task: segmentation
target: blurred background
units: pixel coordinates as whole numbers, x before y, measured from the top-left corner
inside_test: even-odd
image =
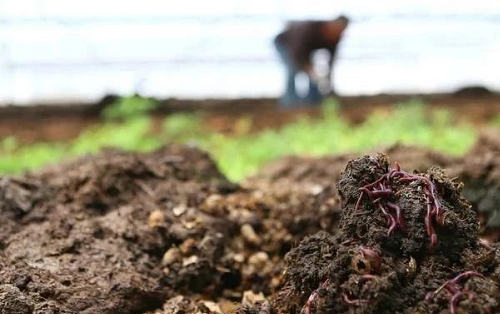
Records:
[[[109,93],[122,94],[139,93],[146,96],[195,98],[216,97],[277,97],[283,87],[281,66],[271,41],[289,19],[331,19],[342,13],[352,20],[342,43],[334,76],[339,94],[350,95],[386,92],[437,92],[448,91],[466,85],[482,85],[492,88],[500,88],[500,3],[488,0],[470,1],[394,1],[390,0],[374,1],[359,0],[349,1],[237,1],[231,0],[166,2],[156,0],[124,1],[0,0],[0,103],[30,103],[44,101],[79,100],[94,101]]]
[[[500,2],[487,0],[465,1],[425,0],[417,1],[363,0],[341,1],[245,1],[235,0],[197,1],[126,1],[0,0],[0,173],[20,173],[84,154],[95,153],[109,146],[135,151],[150,151],[172,142],[186,143],[207,150],[229,178],[239,181],[256,172],[265,164],[286,155],[319,156],[349,152],[365,152],[397,143],[422,146],[457,156],[467,152],[485,128],[500,129],[500,60]],[[351,20],[340,43],[333,73],[337,96],[326,98],[322,106],[308,106],[285,110],[276,104],[285,87],[285,72],[272,41],[289,20],[333,19],[343,13]]]

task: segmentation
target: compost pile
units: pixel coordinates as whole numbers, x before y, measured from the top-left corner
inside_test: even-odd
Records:
[[[20,177],[3,176],[0,180],[0,313],[144,313],[155,310],[159,313],[188,313],[231,312],[241,304],[251,305],[276,291],[280,284],[283,256],[306,235],[321,229],[334,230],[339,212],[336,192],[317,188],[293,194],[271,189],[264,191],[249,187],[243,188],[226,180],[209,157],[197,149],[173,145],[151,154],[137,154],[111,150],[96,156],[83,158]]]
[[[403,179],[413,173],[402,172],[373,186],[366,186],[391,172],[385,157],[356,159],[350,154],[317,159],[287,158],[273,164],[240,185],[229,182],[205,153],[191,147],[171,145],[156,152],[141,154],[112,150],[18,177],[0,176],[0,313],[30,314],[61,313],[191,314],[200,313],[434,313],[449,310],[451,300],[457,312],[498,313],[499,291],[493,282],[499,280],[499,251],[495,244],[480,243],[476,216],[459,192],[461,187],[434,168],[417,180]],[[412,147],[396,146],[385,150],[408,169],[423,171],[431,165],[453,165],[458,173],[462,168],[456,159]],[[434,206],[430,224],[426,222],[427,203],[431,199],[440,205]],[[435,231],[436,242],[430,251],[433,238],[429,226]]]
[[[338,183],[338,189],[341,199],[342,212],[338,231],[334,234],[321,231],[305,239],[287,255],[283,287],[266,306],[266,312],[289,313],[444,313],[493,313],[499,312],[500,292],[498,284],[500,278],[500,252],[497,247],[480,241],[478,234],[479,224],[470,205],[461,195],[462,185],[447,178],[439,168],[431,168],[423,175],[403,171],[398,164],[391,169],[385,156],[373,157],[366,156],[349,162]],[[257,309],[246,309],[250,313],[258,313]]]

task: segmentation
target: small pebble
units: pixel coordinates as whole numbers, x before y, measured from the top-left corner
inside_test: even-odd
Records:
[[[408,266],[406,270],[410,276],[414,276],[416,274],[418,265],[417,266],[417,262],[414,257],[410,257],[410,262],[409,260]]]
[[[180,246],[180,250],[183,254],[187,254],[193,251],[193,250],[196,246],[196,242],[194,239],[190,238],[187,238]]]
[[[205,203],[209,206],[215,206],[218,202],[222,200],[222,196],[217,194],[212,194],[205,199]]]
[[[324,190],[323,186],[319,185],[314,185],[310,187],[310,190],[311,194],[315,195],[319,195]]]
[[[185,213],[187,210],[187,206],[184,204],[180,204],[172,209],[174,216],[178,217]]]
[[[266,301],[264,294],[262,292],[256,293],[250,290],[244,291],[241,305],[245,306],[252,307],[256,305],[257,303],[261,303]]]
[[[214,302],[210,301],[201,301],[202,304],[212,313],[222,313],[222,312],[218,304]]]
[[[241,253],[236,253],[238,254],[234,254],[233,259],[235,262],[239,263],[243,263],[244,261],[244,255]]]
[[[261,239],[260,238],[256,233],[253,227],[249,224],[243,224],[240,229],[240,231],[242,235],[247,242],[252,244],[257,245],[261,243]]]
[[[163,257],[162,261],[162,265],[164,266],[168,266],[176,262],[181,260],[181,252],[179,248],[173,247],[166,251]]]
[[[237,303],[228,301],[226,300],[221,300],[223,301],[219,301],[219,306],[222,313],[234,313],[239,307],[239,305]]]
[[[194,221],[189,221],[185,222],[183,221],[182,223],[183,227],[184,227],[189,230],[190,230],[196,227],[197,225],[198,224]]]
[[[267,253],[263,252],[257,252],[249,257],[248,262],[251,265],[256,269],[262,269],[269,260],[269,257]]]
[[[155,211],[151,212],[148,218],[148,223],[149,227],[153,228],[156,227],[163,225],[164,221],[164,217],[163,213],[159,210],[153,210]]]
[[[280,286],[281,284],[281,279],[278,277],[273,277],[271,280],[270,285],[271,287],[276,288]]]
[[[183,262],[183,267],[185,267],[189,265],[197,263],[199,259],[198,256],[194,255],[193,255],[189,257],[184,259]]]

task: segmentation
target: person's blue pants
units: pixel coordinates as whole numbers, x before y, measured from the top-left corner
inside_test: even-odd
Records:
[[[283,44],[275,43],[276,48],[286,69],[286,80],[285,93],[280,99],[280,104],[284,107],[290,107],[304,105],[304,104],[311,105],[319,104],[323,99],[323,97],[316,82],[309,77],[309,86],[307,95],[305,97],[301,97],[297,94],[295,78],[301,71],[295,66],[287,49]]]

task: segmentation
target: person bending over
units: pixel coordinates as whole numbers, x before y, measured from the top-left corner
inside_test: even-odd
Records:
[[[327,71],[328,75],[326,79],[330,86],[332,93],[334,91],[331,82],[334,59],[337,48],[343,33],[350,21],[345,16],[341,16],[333,20],[321,21],[312,20],[306,21],[295,21],[289,22],[284,30],[274,38],[274,43],[276,48],[286,69],[286,87],[284,95],[280,98],[280,104],[285,107],[294,106],[304,104],[316,104],[321,103],[324,95],[320,92],[319,83],[321,78],[316,74],[313,68],[312,59],[313,53],[320,49],[326,49],[328,52],[328,67]],[[307,74],[309,81],[309,88],[306,97],[300,97],[297,92],[295,80],[297,75],[301,72]]]

